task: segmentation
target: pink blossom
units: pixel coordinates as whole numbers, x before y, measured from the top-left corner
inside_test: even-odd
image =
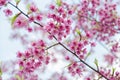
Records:
[[[110,64],[112,64],[115,59],[115,57],[109,54],[104,56],[105,57],[105,61],[106,61]]]
[[[26,52],[21,53],[19,52],[18,56],[19,60],[19,62],[18,60],[19,65],[23,67],[22,71],[26,73],[27,72],[32,72],[39,67],[42,66],[42,65],[45,61],[46,66],[49,62],[50,61],[50,57],[45,55],[46,54],[42,54],[45,52],[45,48],[46,46],[44,41],[43,40],[39,40],[39,41],[32,43],[32,47],[25,51]],[[22,58],[21,56],[22,54]]]
[[[70,60],[70,57],[68,56],[65,57],[66,60]]]
[[[52,10],[56,8],[55,7],[52,3],[50,6],[50,10],[51,8]]]
[[[71,43],[70,41],[69,47],[70,45],[70,49],[76,53],[79,57],[79,58],[84,59],[85,54],[86,56],[87,51],[85,47],[84,43],[76,41],[72,41]]]
[[[35,16],[30,16],[29,18],[29,22],[33,22],[35,18],[33,17]]]
[[[96,46],[96,43],[95,42],[91,42],[91,46],[94,47]]]
[[[6,0],[0,0],[0,6],[2,6],[6,4]]]
[[[28,32],[32,32],[33,30],[33,29],[29,27],[27,28]]]
[[[33,12],[36,12],[37,10],[37,9],[36,5],[32,3],[30,6],[30,10]]]
[[[28,25],[28,20],[23,16],[21,15],[17,17],[14,23],[15,28],[21,28],[29,26]]]
[[[11,16],[12,15],[12,11],[10,9],[6,9],[2,12],[4,12],[6,16]]]
[[[41,15],[40,13],[36,15],[36,19],[37,21],[41,21],[42,19],[42,13]]]
[[[21,52],[18,52],[17,55],[17,57],[21,58],[23,55]]]
[[[83,66],[81,69],[81,65],[83,64],[75,62],[68,67],[69,74],[70,72],[72,76],[79,75],[83,75],[81,74],[84,68]]]

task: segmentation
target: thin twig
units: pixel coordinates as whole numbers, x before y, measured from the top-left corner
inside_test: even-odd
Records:
[[[59,43],[56,43],[46,48],[45,50],[47,50],[57,45],[59,45]]]

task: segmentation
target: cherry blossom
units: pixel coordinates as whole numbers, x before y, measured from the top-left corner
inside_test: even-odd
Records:
[[[76,78],[86,80],[94,80],[92,79],[101,80],[119,80],[120,78],[119,66],[116,65],[120,65],[117,61],[118,59],[119,61],[119,55],[120,47],[119,42],[116,38],[116,35],[119,35],[120,25],[120,18],[119,13],[117,9],[119,6],[118,2],[120,1],[118,0],[117,1],[111,0],[78,0],[78,2],[71,1],[72,3],[62,0],[57,0],[53,1],[45,7],[45,11],[40,10],[37,6],[35,2],[30,0],[25,1],[19,0],[8,0],[0,0],[0,7],[3,7],[3,13],[4,11],[6,17],[8,17],[11,23],[13,31],[14,32],[19,33],[14,35],[14,39],[18,38],[18,36],[26,50],[22,51],[18,51],[16,55],[17,59],[16,61],[12,63],[13,71],[10,72],[11,76],[8,80],[41,80],[42,75],[41,77],[40,73],[45,73],[43,72],[51,73],[47,69],[51,64],[53,68],[57,63],[62,66],[62,65],[58,63],[61,61],[66,64],[66,65],[63,70],[57,72],[57,71],[50,75],[48,79],[49,80],[68,80],[72,78]],[[1,76],[5,73],[9,73],[9,67],[6,68],[7,64],[3,66],[3,65],[0,64],[0,79],[2,79]],[[22,3],[26,3],[23,5],[25,6],[27,10],[26,11],[22,10],[20,6]],[[14,14],[12,9],[8,7],[8,5],[15,8],[18,12],[14,12]],[[100,58],[95,58],[93,62],[89,59],[93,59],[94,54],[95,55],[96,55]],[[102,57],[105,62],[101,64],[99,61]],[[98,48],[99,46],[103,47],[107,52],[102,51],[102,48]],[[94,67],[92,64],[90,63],[94,63]],[[54,71],[54,68],[50,70]],[[17,69],[14,67],[18,66]],[[37,38],[34,38],[33,40],[33,36]],[[25,33],[23,31],[24,29]],[[101,54],[104,53],[104,55]]]
[[[14,25],[15,28],[21,28],[29,26],[28,25],[28,21],[24,16],[20,15],[16,18],[16,19],[13,25]]]
[[[5,9],[4,12],[6,16],[11,16],[12,15],[12,11],[9,9]]]
[[[0,6],[1,6],[5,5],[7,0],[0,0]]]

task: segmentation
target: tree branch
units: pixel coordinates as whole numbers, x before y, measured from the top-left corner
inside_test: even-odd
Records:
[[[94,71],[106,79],[109,80],[109,79],[97,70],[92,67],[84,61],[77,56],[76,53],[73,52],[65,46],[65,45],[58,41],[59,42],[55,45],[59,44],[68,51],[78,58],[81,62]],[[30,17],[22,11],[16,6],[10,2],[7,2],[18,10],[24,15],[28,18]],[[44,26],[39,23],[34,21],[34,23],[42,27]],[[58,39],[54,36],[53,36],[56,41]],[[47,33],[52,34],[50,32]],[[51,47],[51,46],[50,45],[50,47]]]
[[[19,13],[22,13],[24,15],[28,18],[30,17],[22,11],[22,10],[18,8],[19,7],[15,5],[10,2],[8,2],[8,3],[18,10],[21,12]],[[35,21],[33,21],[34,23],[42,27],[44,26],[39,23]]]

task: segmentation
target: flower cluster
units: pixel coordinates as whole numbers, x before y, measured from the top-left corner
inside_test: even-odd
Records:
[[[34,22],[35,21],[40,22],[42,19],[43,15],[40,13],[35,13],[35,15],[33,15],[31,14],[29,18],[29,22]]]
[[[119,80],[120,78],[120,74],[117,70],[116,72],[115,69],[106,69],[102,67],[101,66],[100,72],[105,76],[108,78],[110,79],[108,80]]]
[[[108,34],[108,36],[113,36],[117,31],[116,32],[115,28],[117,25],[117,18],[115,14],[116,10],[115,12],[116,8],[116,5],[112,4],[111,5],[107,4],[105,4],[105,9],[102,9],[102,8],[98,11],[100,18],[100,22],[99,26],[101,26],[99,29],[99,31],[103,33]],[[108,29],[109,27],[109,31]],[[108,14],[108,12],[109,12],[109,13]]]
[[[118,31],[117,30],[118,26],[119,28],[117,21],[118,23],[117,15],[115,14],[116,12],[116,5],[114,4],[104,4],[104,7],[106,8],[100,8],[98,11],[99,16],[99,20],[97,22],[96,20],[95,27],[97,24],[97,28],[95,29],[98,33],[98,35],[99,39],[103,41],[108,40],[108,37],[114,36]],[[100,34],[103,33],[105,34]]]
[[[71,16],[72,14],[72,10],[70,10],[70,9],[66,7],[66,5],[61,3],[62,5],[58,7],[54,6],[55,5],[50,5],[50,10],[53,12],[49,12],[48,15],[48,20],[49,18],[47,25],[45,26],[45,30],[50,33],[50,34],[49,38],[52,39],[54,35],[56,37],[57,37],[58,40],[62,40],[63,36],[65,38],[70,32],[70,30],[72,22],[70,18],[68,18],[70,14]]]
[[[105,42],[109,41],[109,37],[111,37],[115,35],[117,32],[118,34],[119,25],[120,21],[119,23],[119,16],[117,14],[117,4],[113,2],[111,3],[109,3],[109,1],[94,0],[88,1],[84,0],[80,2],[82,3],[78,5],[77,10],[78,8],[77,14],[78,12],[77,18],[78,16],[77,25],[78,27],[76,28],[84,30],[86,33],[86,31],[90,31],[91,33],[95,33],[92,38],[95,38],[95,36],[98,40],[103,41],[107,41]]]
[[[81,63],[74,62],[69,66],[68,67],[69,74],[70,72],[72,76],[79,75],[79,76],[83,74],[82,73],[84,70],[85,69],[83,64]]]
[[[39,40],[38,42],[34,42],[32,45],[32,47],[27,50],[26,51],[22,53],[23,52],[19,52],[18,51],[17,56],[19,59],[18,64],[19,62],[19,64],[22,69],[21,71],[24,72],[32,72],[39,67],[43,65],[41,64],[45,64],[43,63],[48,64],[49,63],[50,57],[48,56],[46,56],[45,52],[45,48],[46,46],[43,40]]]
[[[119,42],[116,42],[116,43],[112,45],[111,52],[118,52],[120,48]]]
[[[87,52],[86,48],[84,47],[89,43],[85,41],[85,42],[72,41],[69,45],[71,50],[75,52],[77,54],[80,59],[84,59],[85,55]]]

